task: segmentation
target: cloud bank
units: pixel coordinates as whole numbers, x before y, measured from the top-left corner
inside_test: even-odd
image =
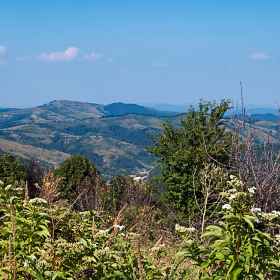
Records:
[[[263,53],[255,53],[251,55],[250,54],[249,59],[254,60],[266,60],[270,58],[265,54]]]
[[[91,53],[93,54],[86,55],[84,56],[86,60],[87,59],[89,61],[95,61],[103,56],[102,55],[101,53],[99,54]]]
[[[38,57],[41,59],[49,61],[70,61],[76,58],[78,54],[80,51],[81,50],[75,47],[69,47],[66,51],[62,52],[53,52],[49,54],[45,53],[40,54]]]
[[[4,52],[5,52],[7,48],[5,46],[1,45],[0,48],[0,54],[4,54]]]

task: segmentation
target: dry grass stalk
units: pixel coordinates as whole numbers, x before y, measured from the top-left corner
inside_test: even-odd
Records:
[[[92,226],[92,235],[94,238],[96,231],[96,226],[94,217],[93,215]]]
[[[40,257],[38,261],[40,262],[41,261],[45,259],[46,255],[48,255],[53,249],[54,248],[49,248],[48,250],[43,253]]]
[[[125,204],[119,212],[117,217],[114,222],[114,225],[120,225],[121,222],[123,218],[122,215],[124,211],[127,207],[127,203],[126,206]]]
[[[37,183],[35,183],[36,188],[38,188],[42,193],[41,195],[43,199],[44,199],[50,203],[54,202],[53,201],[59,194],[57,191],[58,186],[60,182],[61,181],[65,179],[64,177],[59,178],[54,181],[53,180],[53,175],[50,171],[45,178],[46,179],[43,185],[44,186],[39,186],[39,184]]]
[[[25,194],[24,203],[27,203],[28,202],[30,198],[29,195],[28,187],[28,183],[26,180],[25,189]]]
[[[119,232],[119,228],[116,226],[120,225],[121,222],[123,218],[122,215],[127,206],[127,204],[123,206],[123,207],[119,212],[116,219],[115,220],[113,226],[114,224],[114,231],[113,229],[112,235],[108,240],[106,245],[108,246],[106,247],[110,247],[112,243],[112,237],[116,237],[117,236]]]
[[[140,276],[139,280],[142,280],[143,271],[143,267],[141,253],[140,246],[140,242],[138,239],[137,244],[137,248],[138,262],[139,276]]]
[[[163,234],[156,243],[153,248],[157,247],[162,244],[164,236],[163,238]]]
[[[11,238],[9,237],[8,252],[8,260],[9,264],[8,267],[9,265],[9,270],[12,271],[12,253],[11,242]]]
[[[136,224],[129,228],[128,231],[128,232],[132,232],[137,228],[138,224],[137,222]]]
[[[14,261],[13,270],[12,267],[12,251],[11,240],[9,237],[9,265],[10,271],[13,271],[13,279],[16,280],[17,276],[17,265],[16,256],[14,256]],[[13,212],[13,210],[11,207],[10,214],[11,224],[12,238],[14,244],[15,242],[16,237],[15,228],[15,224]]]
[[[14,262],[13,275],[13,279],[16,280],[17,278],[17,261],[15,257]]]

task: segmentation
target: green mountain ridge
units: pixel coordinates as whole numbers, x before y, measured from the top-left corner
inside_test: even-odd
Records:
[[[160,124],[168,118],[172,118],[174,124],[178,123],[179,113],[161,111],[134,104],[115,103],[106,105],[64,100],[56,100],[35,108],[19,109],[9,109],[0,111],[0,148],[3,152],[7,152],[25,158],[34,158],[56,167],[72,154],[79,154],[84,155],[90,160],[95,163],[105,177],[113,176],[118,172],[131,174],[141,171],[153,169],[152,163],[155,159],[146,151],[146,147],[152,144],[147,134],[155,135],[160,128]],[[254,124],[259,133],[260,139],[265,139],[268,120],[263,121],[261,117]],[[273,122],[269,122],[271,140],[277,142],[278,126]]]

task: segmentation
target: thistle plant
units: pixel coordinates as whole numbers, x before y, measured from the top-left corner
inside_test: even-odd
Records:
[[[200,279],[205,280],[214,280],[256,279],[266,280],[271,279],[278,279],[280,275],[279,250],[279,235],[273,236],[269,233],[270,228],[277,226],[279,219],[279,211],[274,211],[271,213],[263,213],[260,208],[255,208],[253,203],[255,191],[254,187],[246,188],[243,183],[234,176],[230,176],[229,185],[229,190],[220,194],[228,201],[222,207],[222,218],[218,225],[211,225],[207,227],[205,232],[201,236],[201,242],[196,242],[193,234],[186,228],[176,226],[176,229],[183,238],[185,242],[182,251],[177,255],[190,259],[200,270]]]

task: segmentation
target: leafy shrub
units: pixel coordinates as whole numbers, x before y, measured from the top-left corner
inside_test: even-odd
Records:
[[[202,242],[197,242],[193,240],[194,234],[194,229],[182,227],[178,225],[176,229],[185,240],[184,251],[177,254],[192,260],[195,265],[200,269],[200,279],[205,280],[228,279],[232,280],[239,279],[279,279],[280,275],[279,250],[279,241],[280,235],[271,236],[269,230],[279,226],[274,222],[279,221],[280,212],[274,211],[271,213],[262,213],[261,209],[253,207],[255,188],[249,188],[244,192],[245,187],[242,182],[232,175],[229,183],[232,188],[221,194],[228,199],[228,203],[223,206],[223,216],[218,225],[211,225],[207,227],[205,232],[201,236]]]

